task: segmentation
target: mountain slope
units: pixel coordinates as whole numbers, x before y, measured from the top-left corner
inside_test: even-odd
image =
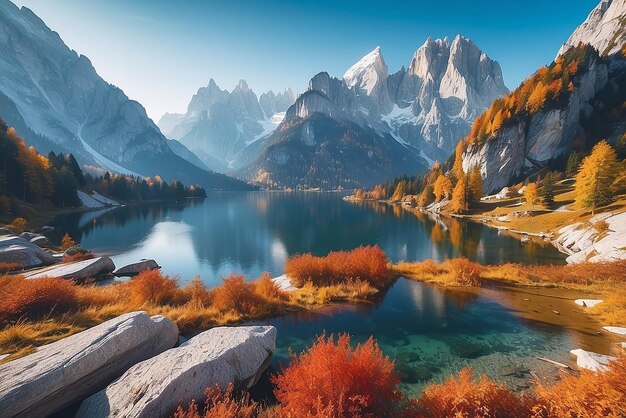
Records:
[[[264,93],[259,100],[243,79],[231,92],[223,90],[211,79],[206,87],[201,87],[192,98],[185,114],[165,114],[158,123],[162,131],[169,137],[177,140],[197,155],[204,164],[215,171],[225,172],[237,157],[238,153],[249,144],[273,131],[279,124],[287,108],[293,103],[294,95],[290,89],[277,95],[272,92]]]
[[[626,0],[602,0],[592,11],[587,18],[572,34],[559,51],[558,55],[561,55],[568,50],[579,45],[579,43],[588,44],[592,46],[603,55],[610,55],[619,51],[621,46],[626,42]]]
[[[158,174],[167,179],[177,178],[186,183],[198,183],[210,190],[216,188],[246,188],[246,184],[202,170],[173,153],[166,140],[157,127],[147,116],[143,107],[138,103],[129,99],[120,89],[105,82],[96,72],[88,58],[80,56],[66,46],[57,33],[52,31],[31,11],[25,7],[19,8],[7,0],[0,0],[0,91],[4,98],[4,107],[14,108],[17,112],[1,115],[9,125],[19,127],[22,123],[34,134],[48,138],[52,147],[64,150],[71,150],[81,162],[98,165],[108,169],[124,173],[150,175]],[[29,132],[17,132],[29,140]]]
[[[508,91],[504,85],[499,65],[491,60],[467,39],[457,36],[452,43],[447,40],[427,41],[415,54],[407,70],[390,75],[379,46],[348,69],[341,80],[322,72],[311,79],[308,89],[289,109],[282,124],[269,138],[243,150],[234,164],[238,174],[254,182],[275,187],[368,187],[390,177],[421,172],[437,159],[445,160],[460,139],[468,133],[472,122],[493,100]],[[362,168],[367,168],[369,176],[363,175]]]

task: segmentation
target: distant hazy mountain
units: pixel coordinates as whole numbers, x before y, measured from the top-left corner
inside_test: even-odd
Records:
[[[143,107],[138,103],[129,99],[120,89],[107,83],[98,75],[88,58],[69,49],[56,32],[51,31],[31,10],[24,7],[20,9],[8,0],[0,0],[0,109],[8,113],[0,115],[10,126],[16,126],[19,134],[28,142],[33,139],[53,149],[73,152],[81,163],[95,164],[114,171],[144,175],[160,175],[167,179],[177,178],[186,183],[198,183],[210,190],[216,188],[246,188],[245,184],[230,178],[202,170],[174,153],[157,127],[147,116]]]
[[[466,172],[474,166],[480,167],[486,193],[497,191],[513,182],[567,158],[572,151],[586,152],[601,139],[608,139],[611,143],[626,133],[626,109],[623,105],[626,95],[626,58],[623,50],[626,40],[624,33],[624,23],[626,19],[626,0],[613,1],[607,0],[600,3],[591,13],[585,22],[577,28],[552,64],[539,70],[502,101],[495,102],[487,112],[479,118],[468,139],[463,157],[463,167]]]
[[[282,123],[272,135],[256,142],[251,149],[244,149],[234,164],[239,174],[253,182],[274,187],[317,186],[330,188],[368,186],[397,175],[414,174],[425,169],[435,160],[445,160],[461,138],[468,134],[472,121],[495,99],[508,92],[504,85],[499,64],[491,60],[467,39],[457,36],[451,44],[448,40],[427,41],[414,55],[408,69],[390,75],[379,46],[347,70],[342,80],[330,77],[327,73],[320,73],[310,81],[308,90],[289,108]]]
[[[276,95],[272,91],[262,94],[259,100],[243,79],[231,92],[220,89],[212,78],[206,87],[202,87],[192,98],[185,114],[165,114],[158,123],[164,135],[179,141],[196,154],[205,165],[214,170],[222,172],[227,171],[242,149],[256,140],[272,132],[282,120],[285,111],[296,99],[290,88]]]

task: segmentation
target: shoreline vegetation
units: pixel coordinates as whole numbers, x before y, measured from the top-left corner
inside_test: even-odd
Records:
[[[210,289],[198,278],[181,286],[177,279],[164,275],[158,270],[146,271],[127,281],[107,286],[88,281],[81,284],[58,278],[26,279],[17,274],[0,276],[0,353],[7,354],[0,362],[5,363],[34,352],[38,346],[56,341],[128,312],[143,310],[150,315],[161,314],[173,319],[182,335],[190,336],[212,327],[265,319],[335,303],[366,303],[374,300],[401,276],[447,287],[475,288],[495,282],[518,287],[573,289],[605,299],[588,312],[610,325],[626,325],[626,261],[549,266],[512,264],[484,266],[463,258],[438,263],[434,261],[390,263],[384,252],[376,246],[330,253],[321,257],[305,254],[289,258],[284,269],[295,290],[283,291],[267,273],[252,282],[237,274],[224,278],[221,286]],[[553,386],[545,386],[537,380],[536,387],[520,394],[484,376],[473,376],[471,369],[465,369],[440,384],[430,384],[418,398],[407,398],[399,389],[399,375],[393,360],[383,354],[374,339],[353,348],[347,335],[320,337],[306,352],[292,356],[291,365],[271,377],[276,401],[259,404],[246,392],[239,392],[230,387],[223,391],[207,387],[206,398],[179,407],[174,416],[181,418],[214,417],[367,416],[429,417],[442,416],[500,416],[492,413],[515,410],[519,417],[559,417],[568,411],[580,411],[579,416],[618,416],[624,412],[625,357],[622,353],[602,372],[568,372]],[[328,376],[344,376],[330,383]]]

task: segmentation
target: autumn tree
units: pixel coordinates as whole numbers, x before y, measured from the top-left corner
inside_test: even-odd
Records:
[[[601,141],[593,148],[592,153],[583,160],[575,182],[575,202],[580,207],[594,209],[599,206],[606,205],[612,201],[614,192],[612,187],[618,175],[619,165],[617,162],[617,156],[615,151],[605,140]]]
[[[467,175],[459,179],[454,189],[450,206],[451,211],[455,213],[462,213],[467,211],[469,207],[469,191]]]
[[[417,201],[417,205],[420,207],[425,207],[432,203],[433,203],[434,200],[433,185],[429,184],[427,184],[422,191],[419,196]]]
[[[435,182],[433,188],[433,193],[435,197],[435,202],[439,202],[443,198],[449,199],[452,195],[453,187],[451,180],[445,175],[440,175]]]
[[[462,164],[463,160],[463,155],[467,148],[467,144],[466,141],[462,140],[457,145],[455,149],[455,158],[452,173],[456,181],[465,175]]]
[[[400,201],[404,195],[405,194],[406,182],[404,181],[400,181],[396,187],[393,194],[391,198],[392,201]]]
[[[534,205],[540,202],[538,188],[536,183],[530,183],[525,186],[524,191],[524,197],[528,203],[530,203],[533,207],[534,209]]]
[[[470,171],[468,176],[469,198],[469,202],[479,202],[483,195],[482,178],[479,166],[474,166]]]

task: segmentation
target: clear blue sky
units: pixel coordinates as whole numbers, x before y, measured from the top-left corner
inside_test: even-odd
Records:
[[[69,47],[89,57],[102,77],[123,89],[129,97],[142,103],[155,121],[165,112],[184,112],[192,95],[212,77],[223,88],[232,89],[240,78],[244,78],[257,94],[270,89],[279,90],[288,86],[301,93],[313,75],[322,70],[340,78],[350,65],[379,44],[391,73],[410,62],[413,52],[430,36],[435,38],[460,34],[470,38],[488,55],[501,63],[506,84],[511,89],[540,66],[551,62],[560,46],[600,0],[553,1],[549,0],[456,0],[440,1],[424,0],[402,1],[343,0],[293,1],[265,0],[250,1],[236,0],[15,0],[15,4],[28,6],[63,38]]]

